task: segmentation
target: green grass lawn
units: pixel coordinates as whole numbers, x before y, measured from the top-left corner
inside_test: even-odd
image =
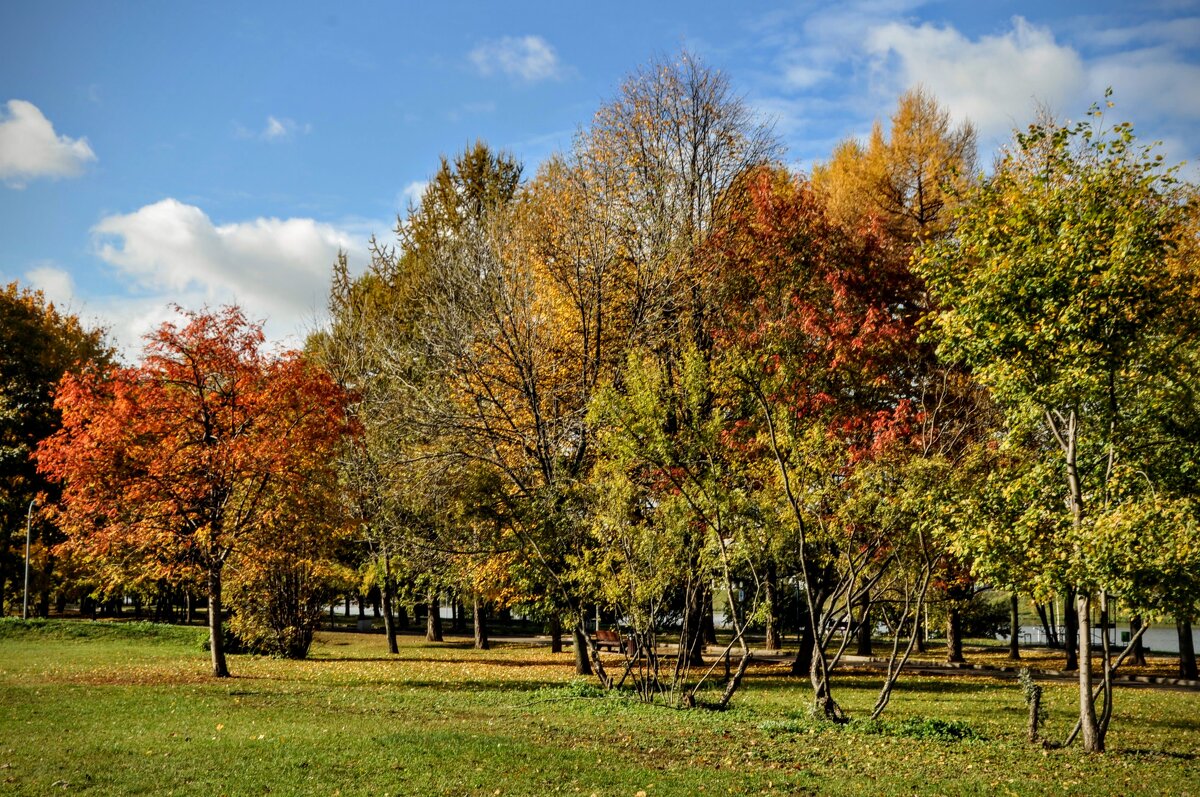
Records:
[[[390,658],[380,635],[326,634],[319,637],[307,662],[232,656],[233,679],[210,679],[200,629],[62,621],[26,625],[0,620],[0,794],[116,794],[528,795],[859,794],[1200,794],[1200,693],[1130,688],[1119,691],[1107,755],[1088,757],[1074,749],[1042,751],[1024,744],[1025,711],[1017,685],[1009,681],[960,677],[913,677],[902,681],[888,710],[889,728],[834,729],[805,719],[809,691],[775,667],[755,668],[729,712],[675,711],[604,696],[572,675],[571,656],[518,644],[477,652],[464,640],[435,645],[404,637],[400,655]],[[951,742],[895,735],[901,721],[916,717],[951,721],[983,738]],[[874,699],[877,677],[843,673],[836,694],[853,714],[863,716]],[[1076,694],[1068,684],[1047,685],[1051,736],[1061,737],[1072,725]]]

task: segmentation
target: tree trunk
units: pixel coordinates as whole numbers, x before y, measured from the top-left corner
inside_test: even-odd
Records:
[[[1076,594],[1073,589],[1068,589],[1064,606],[1064,616],[1065,636],[1063,643],[1066,653],[1066,657],[1063,669],[1067,671],[1077,670],[1078,660],[1077,652],[1079,648],[1079,617],[1075,606]]]
[[[1136,634],[1143,626],[1142,618],[1138,615],[1130,616],[1129,624],[1131,640],[1135,637],[1133,644],[1132,658],[1134,666],[1146,666],[1146,651],[1143,639]]]
[[[860,600],[860,615],[858,620],[856,655],[869,657],[873,655],[872,631],[873,631],[870,619],[870,609],[871,603],[869,590],[864,590]]]
[[[703,658],[704,642],[703,626],[704,604],[708,595],[707,591],[703,589],[693,589],[686,599],[685,611],[686,615],[680,637],[679,643],[683,648],[680,653],[685,656],[684,660],[690,666],[700,666],[704,664]]]
[[[1198,678],[1197,664],[1191,622],[1187,619],[1177,617],[1177,630],[1180,653],[1179,664],[1179,674],[1181,678],[1194,680]]]
[[[561,617],[556,611],[551,613],[549,620],[549,632],[551,639],[551,653],[561,653],[563,650]]]
[[[481,650],[488,650],[490,647],[486,619],[486,609],[484,604],[476,593],[473,597],[474,641],[475,648]]]
[[[440,601],[436,591],[430,591],[427,599],[426,626],[426,640],[432,642],[439,642],[443,641],[442,625],[440,613]]]
[[[573,641],[575,664],[575,671],[577,675],[593,675],[593,670],[590,660],[586,632],[583,619],[581,616],[573,628]]]
[[[220,569],[209,571],[208,580],[208,615],[210,635],[210,648],[213,676],[219,678],[229,677],[228,669],[223,645],[222,624],[222,586]]]
[[[811,673],[811,666],[815,643],[815,635],[807,624],[800,629],[799,638],[799,650],[791,666],[791,675],[808,677]]]
[[[1104,737],[1099,725],[1093,693],[1093,678],[1092,671],[1090,614],[1091,608],[1091,594],[1087,589],[1078,591],[1075,602],[1077,623],[1080,718],[1083,748],[1086,752],[1097,753],[1104,751]]]
[[[1046,641],[1048,647],[1059,647],[1059,641],[1056,629],[1048,617],[1046,607],[1043,605],[1035,602],[1034,606],[1042,625]]]
[[[185,614],[184,621],[186,625],[190,625],[194,624],[194,598],[192,593],[190,590],[185,593]]]
[[[819,628],[823,618],[821,607],[822,601],[814,600],[813,610],[815,614],[802,624],[799,636],[799,650],[796,657],[791,666],[792,675],[811,677],[817,637],[814,629]]]
[[[407,630],[409,626],[409,620],[407,608],[403,603],[397,603],[396,608],[396,625],[399,630]]]
[[[765,635],[765,647],[771,651],[778,651],[783,647],[779,632],[778,601],[778,584],[777,569],[773,561],[767,565],[763,583],[764,601],[766,608]]]
[[[366,613],[365,596],[360,593],[357,597],[357,601],[358,619],[365,619]]]
[[[398,644],[393,616],[393,610],[392,606],[393,600],[393,587],[387,565],[385,560],[384,565],[384,577],[380,586],[380,597],[382,605],[385,632],[388,648],[390,654],[398,654]]]
[[[710,594],[704,604],[703,621],[703,638],[705,643],[711,645],[718,645],[716,634],[713,602]]]
[[[1013,660],[1018,660],[1021,658],[1020,653],[1020,646],[1019,601],[1017,593],[1013,592],[1010,596],[1010,625],[1009,658]]]
[[[455,632],[461,632],[465,630],[465,608],[459,599],[456,596],[452,601],[452,630]]]
[[[962,628],[962,617],[961,608],[956,601],[947,601],[946,630],[946,662],[951,663],[962,663],[966,661],[963,655]]]

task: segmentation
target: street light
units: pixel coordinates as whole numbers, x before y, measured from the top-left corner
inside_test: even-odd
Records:
[[[27,621],[28,617],[29,575],[30,546],[31,532],[31,515],[33,506],[36,502],[36,498],[30,501],[27,511],[27,527],[25,557],[24,586],[24,593],[22,619]]]

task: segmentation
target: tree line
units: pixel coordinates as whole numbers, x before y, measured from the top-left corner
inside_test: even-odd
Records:
[[[519,160],[480,142],[442,164],[388,241],[372,240],[367,270],[354,275],[343,256],[333,269],[329,325],[311,336],[303,352],[267,354],[259,328],[234,308],[191,313],[151,337],[139,366],[118,367],[97,337],[68,324],[35,295],[9,287],[8,300],[43,309],[61,354],[52,427],[30,427],[5,499],[6,529],[32,490],[44,495],[43,558],[99,592],[190,588],[208,596],[214,675],[226,675],[221,618],[228,572],[237,634],[285,654],[303,655],[322,607],[356,581],[379,589],[390,650],[396,649],[393,605],[424,606],[433,637],[441,594],[471,605],[478,645],[487,645],[487,612],[513,607],[573,636],[577,670],[653,702],[725,707],[751,661],[750,633],[777,647],[786,610],[800,637],[793,673],[810,681],[814,712],[840,722],[835,678],[847,652],[887,654],[873,717],[883,712],[906,661],[923,645],[931,607],[945,631],[947,658],[961,661],[964,624],[987,586],[1010,591],[1015,658],[1017,594],[1045,610],[1062,600],[1068,668],[1078,669],[1083,747],[1101,752],[1112,711],[1112,671],[1137,648],[1093,651],[1091,625],[1106,629],[1119,604],[1140,626],[1171,617],[1189,642],[1200,596],[1197,521],[1197,204],[1194,188],[1097,105],[1077,124],[1041,117],[1016,134],[988,173],[978,168],[975,135],[918,87],[863,141],[847,140],[807,176],[784,167],[782,147],[719,74],[686,53],[636,70],[563,152],[527,176]],[[586,624],[598,612],[623,629],[625,656],[602,659]],[[728,638],[716,643],[713,597],[723,606]],[[735,665],[719,675],[704,646]]]

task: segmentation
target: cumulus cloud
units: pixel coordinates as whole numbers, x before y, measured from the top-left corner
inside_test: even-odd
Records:
[[[302,331],[319,314],[326,301],[330,269],[340,249],[359,255],[365,241],[335,226],[306,218],[263,218],[217,225],[200,208],[168,198],[126,214],[107,216],[92,229],[96,252],[101,259],[115,268],[125,285],[150,301],[138,304],[142,323],[150,326],[129,332],[144,333],[165,315],[156,309],[171,301],[190,307],[231,303],[241,304],[251,318],[266,319],[268,336],[278,339]]]
[[[553,47],[540,36],[527,35],[520,37],[507,37],[483,42],[469,53],[469,59],[481,75],[488,76],[498,73],[532,83],[545,80],[560,79],[564,76],[564,69]]]
[[[52,302],[61,307],[70,306],[74,299],[74,284],[73,279],[67,271],[50,262],[45,262],[25,272],[25,282],[34,289],[39,290]]]
[[[867,52],[878,60],[877,69],[895,76],[896,86],[925,85],[958,119],[971,119],[985,139],[1004,134],[1032,117],[1039,103],[1058,110],[1071,105],[1089,84],[1083,58],[1071,47],[1057,43],[1051,31],[1015,17],[1010,32],[970,40],[954,28],[926,24],[919,26],[893,22],[873,29],[866,38]]]
[[[26,101],[14,99],[7,102],[5,110],[0,110],[0,179],[12,188],[22,188],[29,180],[44,177],[53,178],[74,177],[82,173],[87,164],[97,159],[85,137],[74,139],[56,134],[52,124],[36,105]]]

